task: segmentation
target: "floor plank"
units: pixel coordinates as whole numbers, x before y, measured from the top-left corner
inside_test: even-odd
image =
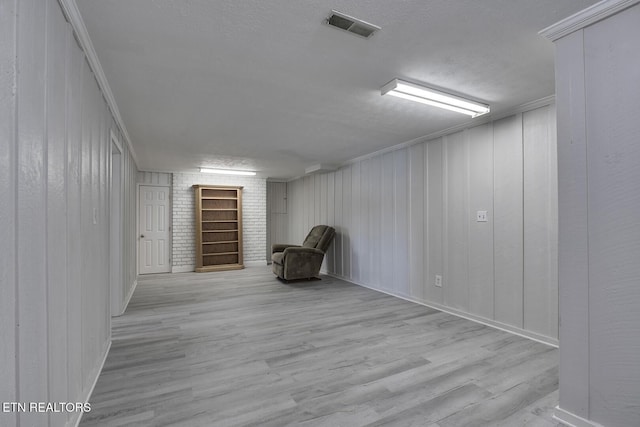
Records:
[[[113,319],[113,345],[91,399],[92,411],[85,414],[80,426],[425,426],[429,427],[470,426],[560,426],[552,418],[553,407],[557,404],[558,352],[549,346],[329,277],[316,281],[285,284],[277,280],[266,266],[228,272],[143,275],[125,315]]]

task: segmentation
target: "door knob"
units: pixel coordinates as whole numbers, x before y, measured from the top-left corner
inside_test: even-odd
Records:
[[[140,235],[141,238],[144,238],[144,235]]]

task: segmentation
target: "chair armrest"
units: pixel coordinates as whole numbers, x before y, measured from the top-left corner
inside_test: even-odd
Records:
[[[273,244],[272,247],[272,254],[278,252],[284,252],[285,250],[286,249],[292,247],[301,247],[297,245],[285,244]]]
[[[324,252],[321,250],[316,248],[304,247],[300,246],[296,246],[294,247],[289,247],[284,250],[284,255],[286,258],[287,254],[309,254],[324,255]]]

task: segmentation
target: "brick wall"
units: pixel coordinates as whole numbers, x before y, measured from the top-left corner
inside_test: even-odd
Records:
[[[201,174],[173,173],[173,229],[172,272],[195,271],[195,200],[192,185],[196,184],[205,185],[216,185],[243,186],[243,252],[245,265],[266,265],[266,180],[261,178],[228,176]]]

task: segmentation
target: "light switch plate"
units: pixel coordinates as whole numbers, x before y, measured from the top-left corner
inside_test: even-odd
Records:
[[[487,222],[488,220],[488,218],[487,211],[477,211],[477,222]]]

